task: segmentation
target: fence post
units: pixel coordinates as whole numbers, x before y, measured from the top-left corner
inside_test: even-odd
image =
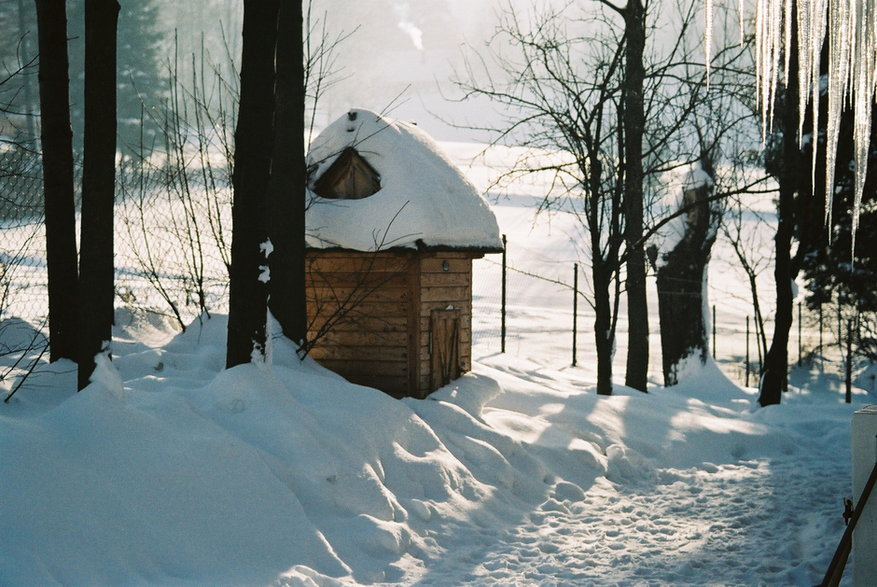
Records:
[[[716,358],[716,308],[715,303],[712,307],[712,354],[714,361]]]
[[[820,368],[824,369],[824,359],[823,336],[823,307],[821,301],[819,307],[819,346]]]
[[[762,336],[764,335],[763,328],[763,322],[755,321],[754,326],[755,333],[757,340],[758,357],[759,363],[759,368],[758,373],[760,377],[763,372],[763,354],[767,350],[762,348]]]
[[[877,406],[871,405],[854,412],[852,420],[852,485],[854,499],[860,499],[871,472],[877,462]],[[861,587],[873,584],[873,580],[877,575],[877,495],[872,494],[865,504],[852,537],[852,551],[855,562],[853,569],[853,587]]]
[[[506,353],[506,309],[507,287],[507,238],[504,233],[502,236],[503,249],[502,254],[502,268],[501,291],[501,352]]]
[[[798,304],[798,344],[798,366],[801,366],[803,364],[802,343],[802,305],[800,301]]]
[[[577,366],[577,316],[578,294],[578,264],[574,262],[574,268],[573,291],[574,295],[573,302],[573,321],[572,354],[572,365],[573,367]]]
[[[845,378],[845,389],[846,393],[845,398],[845,403],[851,403],[851,397],[852,359],[852,320],[848,320],[847,327],[846,353]]]
[[[746,319],[746,332],[745,355],[745,387],[749,387],[750,363],[750,318],[747,314]]]

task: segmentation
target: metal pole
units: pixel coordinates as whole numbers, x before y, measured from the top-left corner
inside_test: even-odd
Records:
[[[712,354],[714,361],[716,358],[716,307],[714,304],[712,307]]]
[[[746,317],[746,342],[745,349],[746,347],[745,360],[745,387],[749,387],[750,363],[750,319],[748,315]]]
[[[757,320],[755,323],[755,341],[758,345],[758,372],[759,378],[763,372],[764,374],[764,361],[763,356],[767,349],[762,349],[761,339],[764,334],[764,322],[759,323]]]
[[[507,237],[503,233],[502,238],[503,247],[502,258],[501,303],[501,352],[506,353],[506,310],[507,288]]]
[[[803,362],[802,345],[802,305],[800,301],[798,304],[798,365],[801,366]]]
[[[573,288],[574,292],[573,303],[573,327],[572,350],[572,365],[573,367],[577,366],[577,316],[578,294],[578,264],[574,263],[574,273]]]
[[[852,395],[851,391],[852,361],[852,353],[851,349],[852,345],[852,320],[848,320],[847,329],[846,354],[846,368],[845,387],[846,393],[845,398],[845,402],[850,404]]]
[[[823,307],[821,302],[819,305],[819,347],[820,367],[824,369],[824,360],[823,337]]]

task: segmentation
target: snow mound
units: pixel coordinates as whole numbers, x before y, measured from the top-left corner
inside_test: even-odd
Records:
[[[376,193],[363,199],[341,200],[324,198],[311,191],[307,216],[307,246],[314,248],[342,248],[364,251],[372,251],[396,247],[470,249],[497,252],[502,248],[497,222],[486,202],[471,183],[428,135],[412,124],[390,120],[368,110],[353,110],[328,126],[312,143],[307,159],[311,188],[346,148],[353,147],[380,176],[381,189]]]
[[[170,331],[171,320],[154,313],[117,311],[110,364],[104,356],[97,381],[77,395],[75,364],[40,356],[38,328],[13,318],[0,329],[0,395],[5,399],[21,377],[8,367],[34,360],[40,365],[8,403],[0,402],[0,572],[1,585],[366,585],[694,585],[711,584],[810,586],[820,581],[844,528],[838,503],[849,491],[849,424],[852,413],[875,399],[866,389],[855,390],[852,404],[844,403],[841,380],[831,373],[795,368],[782,405],[758,409],[755,390],[738,388],[712,361],[687,363],[683,382],[669,389],[652,384],[647,395],[616,383],[612,397],[596,396],[594,351],[579,347],[580,366],[569,367],[565,288],[551,289],[542,283],[518,290],[508,313],[514,342],[506,353],[496,353],[486,336],[474,342],[474,371],[422,400],[395,400],[378,391],[349,383],[311,361],[299,362],[294,346],[272,324],[270,360],[225,370],[226,317],[202,315],[183,334]],[[552,260],[574,258],[561,216],[535,226],[531,219],[535,197],[510,195],[495,206],[527,268],[541,271]],[[495,287],[497,279],[475,279],[476,297]],[[740,287],[732,271],[718,273],[728,286]],[[483,332],[492,317],[473,313]],[[496,265],[482,261],[477,271],[498,271]],[[859,380],[874,382],[872,369]]]

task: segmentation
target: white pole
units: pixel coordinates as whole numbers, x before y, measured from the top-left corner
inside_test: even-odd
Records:
[[[852,422],[852,486],[854,499],[858,501],[877,460],[877,405],[871,405],[854,412]],[[852,537],[853,587],[866,587],[873,586],[877,571],[877,490],[875,490],[867,501]]]

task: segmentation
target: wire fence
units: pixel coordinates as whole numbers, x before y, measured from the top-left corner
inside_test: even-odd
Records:
[[[45,288],[45,238],[43,229],[42,172],[38,157],[29,149],[17,143],[0,143],[0,221],[2,228],[2,237],[0,241],[0,317],[15,315],[38,322],[44,319],[47,312]]]
[[[594,311],[589,302],[585,267],[573,260],[558,261],[539,256],[535,259],[522,243],[511,243],[502,258],[486,258],[476,262],[473,289],[473,338],[475,358],[508,352],[524,357],[551,357],[553,367],[597,365],[593,332]],[[789,334],[788,355],[790,369],[797,367],[816,370],[839,377],[849,393],[851,370],[856,360],[855,342],[858,338],[857,323],[834,304],[812,310],[799,301],[794,307],[792,327]],[[742,386],[757,386],[766,353],[765,344],[770,345],[772,321],[759,326],[752,315],[743,315],[735,308],[723,308],[720,302],[708,307],[705,323],[709,324],[708,340],[712,356],[728,377]],[[656,323],[650,328],[651,379],[658,383],[662,381],[661,366],[660,329]],[[626,349],[627,325],[622,293],[615,347]],[[616,351],[613,364],[615,374],[623,374],[625,355]],[[857,383],[877,394],[877,378]],[[651,299],[650,316],[657,317],[656,299]],[[650,291],[656,291],[655,280],[649,278]],[[558,306],[558,300],[565,300],[565,305]]]
[[[129,160],[121,161],[118,169],[115,238],[116,291],[120,304],[170,314],[182,329],[202,312],[226,310],[228,277],[231,192],[227,178],[211,178],[200,171],[175,169],[165,161],[151,159]],[[7,172],[0,176],[0,291],[0,318],[16,316],[35,323],[43,322],[48,312],[44,218],[42,210],[42,180],[38,164],[29,164],[13,173]],[[21,164],[20,159],[6,159],[2,160],[4,171],[11,164]]]
[[[164,149],[163,154],[122,158],[118,164],[115,249],[117,304],[170,315],[182,329],[203,312],[226,312],[227,302],[231,204],[231,158],[215,157],[214,137],[200,135]],[[476,262],[473,289],[473,341],[476,358],[504,352],[524,357],[552,357],[559,365],[596,364],[587,274],[577,259],[556,259],[523,243],[511,243],[502,259],[491,256]],[[48,312],[41,167],[33,150],[7,147],[0,152],[0,321],[15,316],[43,328]],[[813,312],[798,304],[790,337],[789,354],[790,364],[812,365],[824,370],[842,374],[851,362],[847,318],[833,309]],[[715,359],[728,376],[742,385],[756,385],[765,349],[757,340],[771,340],[749,317],[724,309],[720,301],[712,307],[710,340]],[[660,383],[660,331],[654,323],[651,332],[652,379]],[[617,348],[626,349],[627,324],[621,307],[616,335]],[[623,353],[615,353],[615,374],[623,373]],[[651,307],[650,314],[657,317],[657,307]]]

